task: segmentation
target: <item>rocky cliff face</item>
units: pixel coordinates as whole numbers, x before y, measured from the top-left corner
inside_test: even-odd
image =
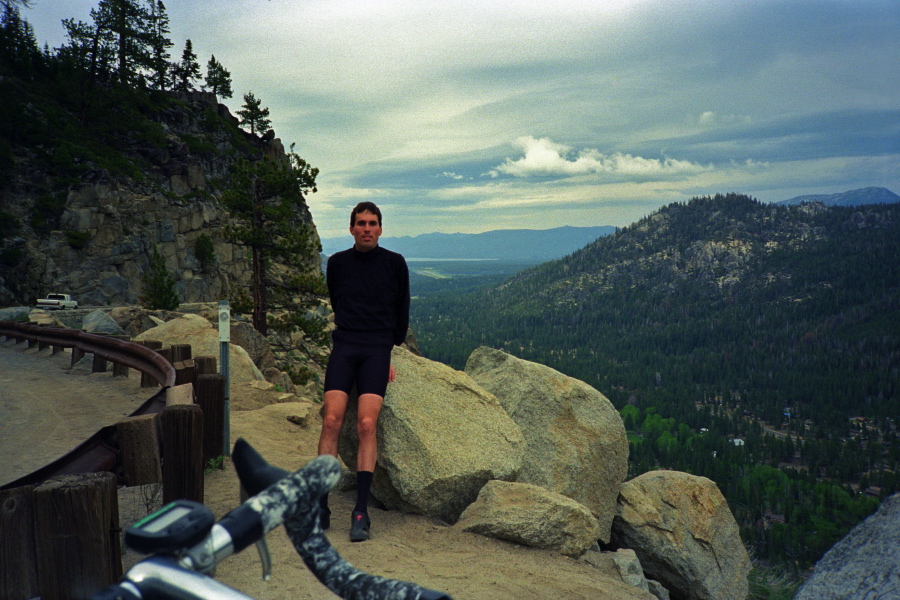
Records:
[[[254,136],[238,129],[236,120],[212,93],[195,92],[174,97],[165,108],[147,115],[156,132],[161,127],[165,141],[129,140],[130,156],[124,157],[138,170],[136,176],[124,177],[96,167],[84,171],[79,180],[58,194],[62,209],[49,233],[36,231],[29,224],[39,202],[40,191],[55,174],[28,161],[28,150],[22,150],[15,174],[0,197],[0,210],[20,226],[0,243],[7,258],[0,267],[0,305],[27,304],[49,292],[71,293],[82,305],[125,305],[138,303],[150,251],[156,245],[174,279],[177,293],[183,302],[213,301],[225,298],[234,287],[250,285],[250,264],[244,250],[225,241],[222,233],[230,218],[218,202],[222,191],[228,187],[232,165],[242,156],[252,154],[287,159],[282,144],[273,134]],[[206,236],[212,243],[214,261],[205,260],[196,250],[198,238]],[[300,216],[319,243],[309,210]],[[319,268],[317,259],[310,261],[310,268]]]

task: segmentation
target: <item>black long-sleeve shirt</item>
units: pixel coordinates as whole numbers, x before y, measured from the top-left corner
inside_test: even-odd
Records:
[[[410,293],[408,267],[402,255],[377,246],[370,251],[361,252],[353,248],[336,253],[327,260],[326,279],[337,328],[332,336],[337,341],[349,341],[353,343],[399,345],[405,341],[409,322]]]

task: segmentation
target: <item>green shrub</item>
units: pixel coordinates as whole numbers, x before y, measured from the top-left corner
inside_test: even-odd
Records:
[[[72,249],[79,250],[83,249],[91,237],[89,233],[77,231],[65,231],[65,236],[67,243]]]
[[[54,229],[58,228],[59,224],[66,202],[65,193],[59,193],[55,195],[49,194],[45,194],[37,198],[34,202],[29,222],[32,228],[39,234],[45,234]]]
[[[20,225],[17,218],[10,213],[4,211],[0,211],[0,243],[8,236],[12,235],[18,230]]]
[[[151,310],[176,310],[181,302],[174,288],[175,284],[174,279],[166,268],[164,258],[153,245],[149,259],[148,269],[142,274],[143,292],[140,298],[141,305]]]
[[[8,267],[15,267],[20,263],[25,251],[18,247],[11,247],[0,250],[0,265]]]
[[[209,268],[216,264],[214,245],[210,236],[204,233],[197,238],[195,245],[195,255],[201,265],[202,272],[208,272]]]

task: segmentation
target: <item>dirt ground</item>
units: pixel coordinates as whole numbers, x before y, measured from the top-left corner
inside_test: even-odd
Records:
[[[336,491],[331,494],[332,527],[327,536],[339,553],[357,567],[380,576],[402,579],[447,592],[455,599],[526,600],[603,598],[608,600],[653,599],[648,593],[623,583],[609,555],[591,552],[592,560],[572,559],[547,550],[540,550],[461,531],[447,524],[420,516],[371,508],[372,540],[355,544],[348,540],[349,516],[355,496],[353,491]],[[67,373],[69,354],[53,356],[0,342],[0,446],[3,453],[16,452],[18,468],[0,464],[0,481],[15,479],[15,470],[45,464],[51,442],[35,444],[28,430],[47,432],[37,438],[51,440],[94,432],[106,419],[113,423],[148,396],[147,389],[141,390],[137,374],[127,380],[106,374],[90,374],[89,369]],[[314,456],[321,421],[315,406],[305,403],[277,404],[253,410],[240,411],[241,390],[232,390],[232,440],[243,436],[272,463],[294,471]],[[259,600],[291,600],[336,598],[307,570],[281,528],[268,534],[273,560],[273,572],[269,581],[262,581],[259,558],[252,548],[221,563],[216,575],[219,580]],[[238,483],[230,463],[205,475],[205,502],[219,518],[239,503]],[[154,485],[120,490],[120,513],[125,527],[145,514]],[[94,402],[86,412],[83,398],[97,399],[108,392],[112,396],[98,403],[109,404],[107,414],[101,415]],[[129,551],[123,558],[126,569],[141,557]],[[31,438],[31,443],[12,441]],[[25,435],[7,435],[15,430]]]

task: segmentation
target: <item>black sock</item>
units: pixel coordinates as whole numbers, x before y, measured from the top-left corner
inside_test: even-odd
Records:
[[[373,478],[373,472],[367,471],[358,471],[356,475],[357,483],[357,502],[354,511],[367,512],[367,508],[370,490]]]
[[[319,504],[321,509],[326,510],[328,510],[328,493],[324,493],[326,494],[321,495],[319,499]]]

